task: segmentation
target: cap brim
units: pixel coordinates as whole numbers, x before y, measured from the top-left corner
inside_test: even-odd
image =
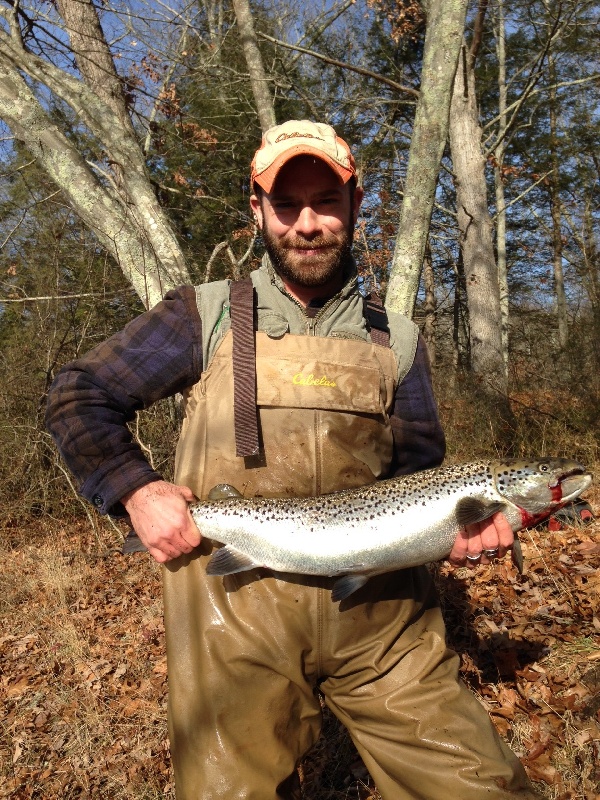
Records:
[[[342,184],[346,184],[354,174],[353,170],[346,168],[330,157],[321,150],[304,144],[288,148],[275,158],[273,162],[264,170],[260,173],[256,173],[252,176],[252,180],[258,184],[265,192],[271,193],[275,183],[278,173],[285,164],[292,159],[302,155],[311,155],[325,162],[337,176]]]

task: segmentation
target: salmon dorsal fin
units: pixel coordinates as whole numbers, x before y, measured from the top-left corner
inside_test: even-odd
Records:
[[[208,499],[212,501],[219,500],[237,499],[242,498],[242,494],[234,487],[232,485],[223,483],[215,486],[211,489],[208,495]]]
[[[462,528],[470,524],[481,522],[489,518],[496,512],[503,511],[506,507],[505,503],[501,501],[491,501],[480,498],[468,497],[458,501],[456,508],[456,516],[459,526]]]

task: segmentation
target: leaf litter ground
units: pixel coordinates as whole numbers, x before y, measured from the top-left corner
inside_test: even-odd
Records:
[[[72,798],[146,800],[174,797],[166,724],[167,684],[159,568],[143,553],[121,555],[119,534],[103,523],[94,533],[82,522],[63,525],[47,522],[43,531],[39,522],[35,534],[9,527],[3,531],[4,588],[0,600],[2,623],[0,631],[0,797],[15,800],[68,800]],[[588,525],[551,532],[543,528],[521,534],[527,572],[520,577],[509,560],[476,570],[456,569],[444,564],[435,569],[451,645],[461,654],[462,676],[490,714],[495,725],[521,759],[541,796],[550,800],[600,800],[600,519]],[[377,798],[377,791],[344,731],[325,709],[322,737],[299,768],[303,796],[309,800]]]

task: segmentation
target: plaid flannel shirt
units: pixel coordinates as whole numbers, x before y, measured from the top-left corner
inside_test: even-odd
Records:
[[[163,398],[171,396],[195,384],[202,374],[202,326],[193,286],[185,286],[168,293],[162,302],[133,320],[122,330],[80,358],[66,365],[57,375],[49,391],[45,422],[64,460],[76,479],[82,495],[97,507],[100,513],[125,514],[119,499],[128,492],[161,477],[150,465],[126,425],[135,418],[136,412]],[[429,365],[424,341],[419,337],[415,360],[408,374],[397,388],[391,422],[394,439],[394,455],[389,474],[404,474],[440,465],[445,453],[445,441],[431,384]]]

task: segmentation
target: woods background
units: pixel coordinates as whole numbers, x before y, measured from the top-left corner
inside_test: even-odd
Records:
[[[0,498],[4,543],[10,550],[49,525],[82,520],[99,542],[108,529],[80,499],[42,423],[47,390],[58,368],[111,334],[174,286],[246,274],[261,258],[261,242],[249,211],[249,165],[263,129],[291,117],[331,122],[353,147],[366,197],[354,239],[364,286],[379,288],[389,308],[414,316],[426,337],[452,461],[496,454],[569,455],[593,468],[599,463],[600,402],[599,97],[599,2],[468,2],[464,0],[353,0],[301,3],[276,0],[192,0],[116,2],[81,0],[0,0]],[[164,402],[141,414],[132,429],[157,470],[169,477],[179,421],[176,404]]]

